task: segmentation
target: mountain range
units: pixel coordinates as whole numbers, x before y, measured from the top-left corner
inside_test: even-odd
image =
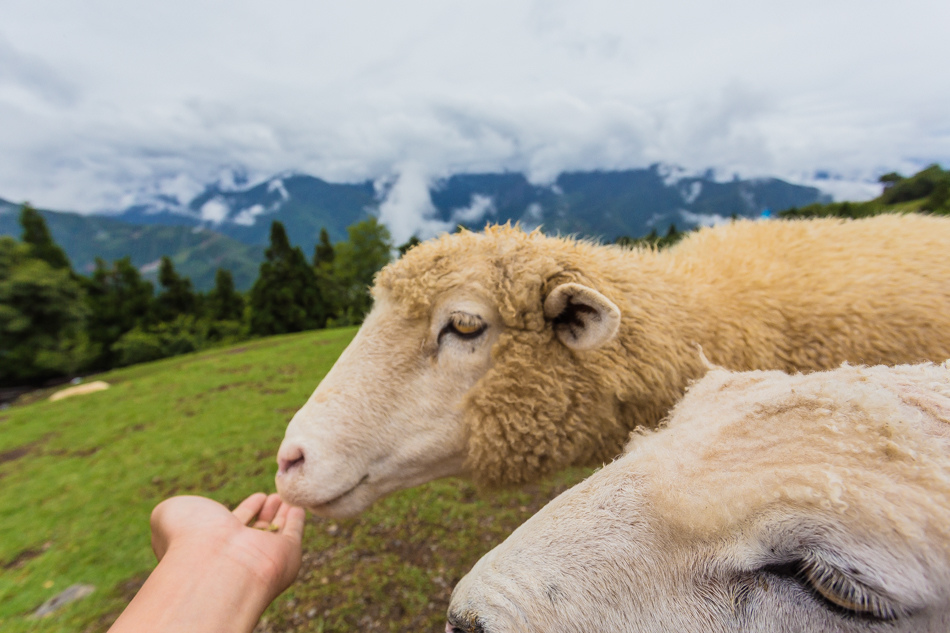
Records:
[[[91,273],[96,256],[109,261],[128,255],[145,274],[153,278],[161,255],[170,255],[181,273],[190,278],[198,290],[212,287],[216,267],[231,268],[237,287],[246,289],[255,281],[272,220],[282,221],[292,242],[309,256],[324,226],[333,241],[346,240],[346,227],[376,214],[389,192],[370,181],[346,184],[332,183],[305,174],[289,173],[251,184],[239,176],[208,184],[199,195],[184,201],[171,196],[153,196],[123,210],[100,216],[42,210],[55,240],[62,245],[78,272]],[[429,186],[430,220],[478,229],[488,222],[520,221],[526,227],[540,226],[547,232],[576,234],[610,241],[622,235],[637,237],[654,230],[662,234],[674,223],[679,230],[725,221],[731,217],[758,217],[766,213],[828,200],[817,188],[800,186],[776,179],[717,181],[711,172],[692,176],[674,168],[656,165],[644,169],[562,173],[551,185],[534,185],[521,173],[454,174]],[[16,204],[0,199],[0,234],[20,235]]]

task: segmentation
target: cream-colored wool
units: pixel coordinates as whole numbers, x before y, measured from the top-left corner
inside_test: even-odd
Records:
[[[890,367],[843,367],[832,371],[791,376],[777,371],[734,373],[715,368],[691,388],[659,431],[636,433],[623,456],[549,504],[479,562],[455,589],[448,614],[456,630],[486,633],[636,631],[642,633],[693,631],[725,632],[860,631],[944,632],[950,629],[950,365],[925,365]]]
[[[847,362],[870,365],[941,361],[950,355],[950,218],[890,215],[863,220],[742,221],[694,233],[669,250],[625,249],[501,226],[449,235],[421,244],[377,274],[374,309],[353,342],[290,425],[279,455],[278,489],[289,499],[331,516],[351,515],[386,493],[448,475],[466,475],[487,486],[525,483],[567,466],[602,462],[618,455],[631,429],[655,427],[682,395],[688,383],[708,371],[699,348],[713,364],[732,369],[826,370]],[[452,324],[468,330],[481,323],[484,333],[466,339]],[[567,305],[574,312],[557,315]]]
[[[435,300],[458,286],[477,286],[494,297],[505,326],[492,354],[494,365],[470,393],[464,409],[470,433],[468,463],[475,479],[487,485],[514,484],[531,481],[568,465],[606,460],[618,454],[629,431],[638,426],[654,427],[682,394],[688,381],[704,374],[697,344],[712,363],[732,369],[822,370],[844,363],[893,364],[950,358],[950,220],[919,216],[884,216],[862,221],[739,222],[697,232],[667,251],[629,250],[501,227],[447,236],[417,247],[378,274],[377,288],[391,291],[393,306],[409,318],[426,319]],[[554,288],[571,281],[595,288],[619,306],[622,316],[618,337],[600,349],[576,353],[560,345],[542,311],[543,298]]]

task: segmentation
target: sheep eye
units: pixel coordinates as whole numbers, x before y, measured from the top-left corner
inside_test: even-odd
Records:
[[[838,569],[813,561],[806,560],[801,563],[801,573],[803,581],[828,602],[851,613],[883,620],[894,620],[900,615],[897,609],[864,584]]]
[[[484,326],[479,324],[461,323],[453,323],[452,325],[455,333],[466,336],[480,333],[484,328]]]
[[[890,621],[906,614],[899,608],[889,602],[876,591],[851,575],[830,565],[813,555],[808,555],[801,560],[783,565],[766,567],[765,571],[781,576],[787,577],[799,583],[812,593],[818,599],[834,610],[853,616],[883,621]]]
[[[465,313],[456,312],[451,314],[448,323],[443,327],[438,336],[438,342],[441,343],[442,338],[447,334],[452,334],[462,339],[469,340],[479,337],[488,327],[479,317]]]

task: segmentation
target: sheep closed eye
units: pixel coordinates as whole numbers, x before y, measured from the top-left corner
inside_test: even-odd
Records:
[[[867,585],[812,555],[805,555],[804,559],[784,564],[765,567],[762,571],[785,578],[797,583],[832,610],[847,616],[883,621],[891,621],[907,614],[900,607],[892,604]]]

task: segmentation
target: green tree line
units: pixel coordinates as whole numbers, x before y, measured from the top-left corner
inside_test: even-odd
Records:
[[[373,218],[348,227],[348,239],[332,245],[325,228],[309,262],[299,247],[292,247],[282,223],[272,222],[270,242],[256,282],[247,294],[237,292],[230,271],[218,268],[214,288],[206,293],[195,292],[189,279],[178,274],[170,257],[160,259],[157,290],[126,257],[109,263],[97,258],[93,272],[88,277],[74,272],[64,251],[54,242],[42,216],[27,203],[20,211],[21,239],[0,236],[0,386],[38,385],[48,380],[162,358],[248,338],[359,323],[371,307],[369,290],[376,272],[389,262],[393,248],[388,230]]]

